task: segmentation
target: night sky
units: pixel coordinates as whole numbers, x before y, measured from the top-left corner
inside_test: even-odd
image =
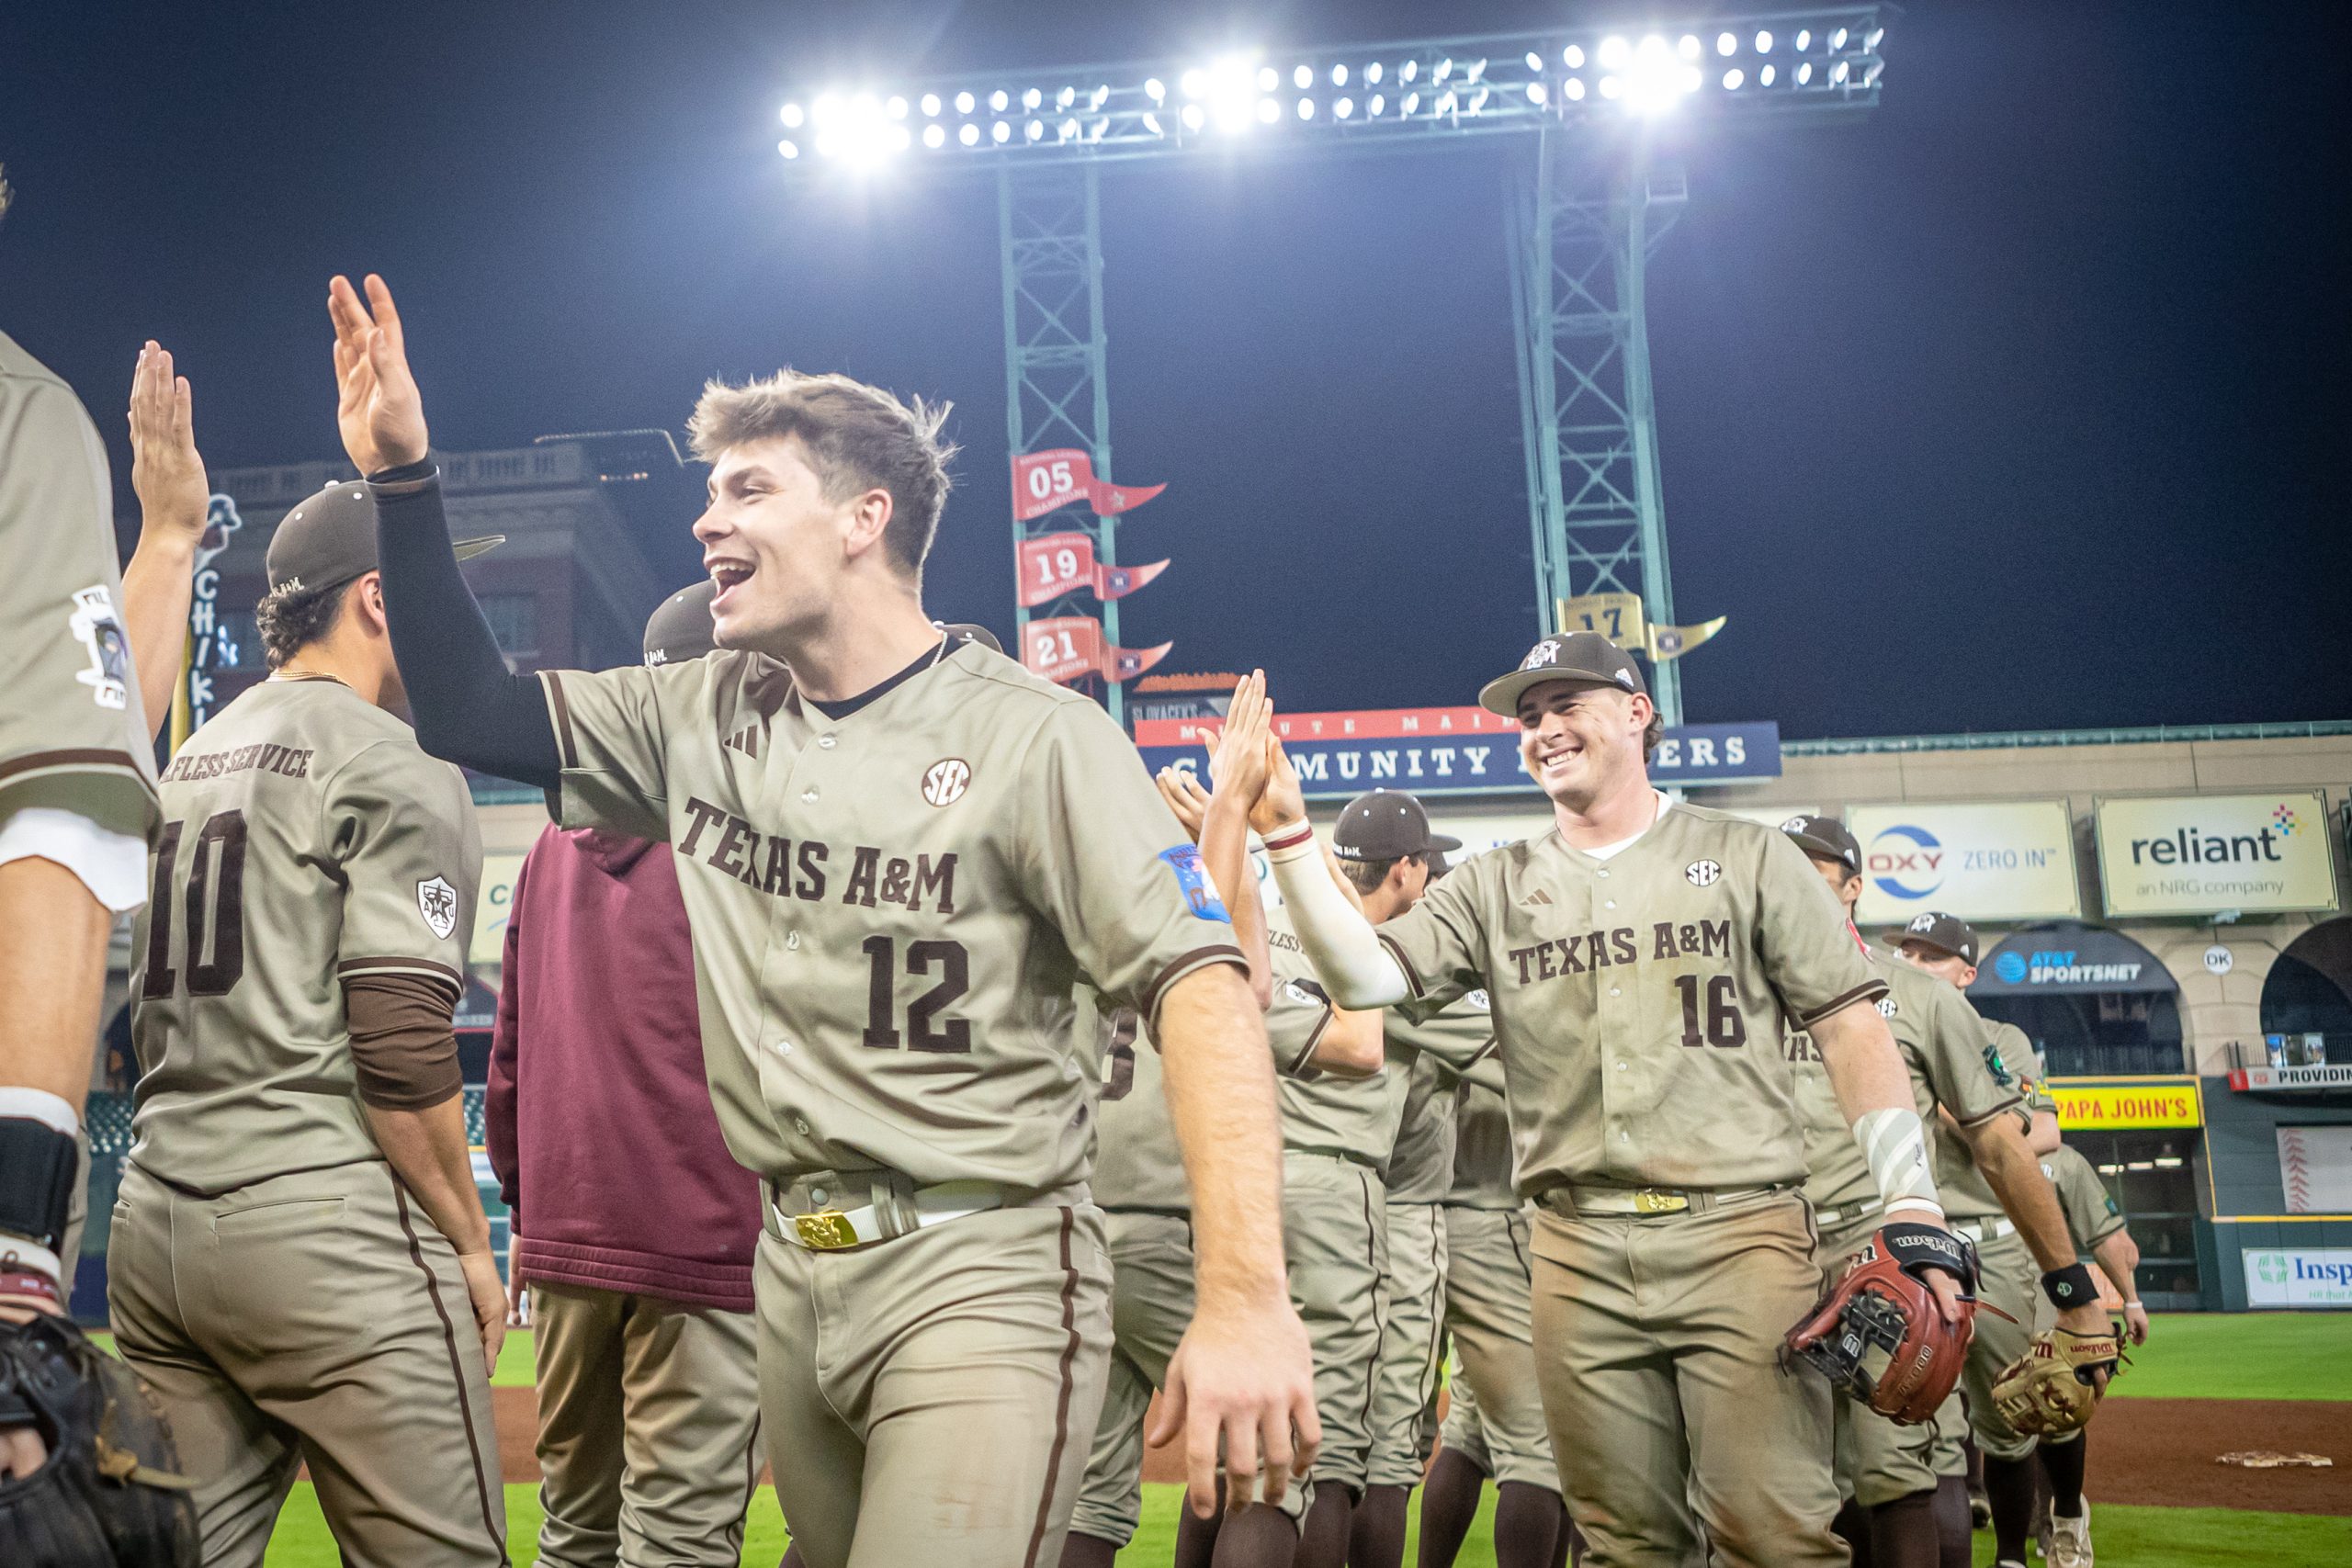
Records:
[[[1920,4],[1892,24],[1883,106],[1857,122],[1691,141],[1689,209],[1652,268],[1651,329],[1679,618],[1729,615],[1729,629],[1683,664],[1691,719],[1776,718],[1792,738],[2349,717],[2346,298],[2345,6]],[[776,106],[795,88],[841,79],[1521,28],[1641,16],[1642,7],[1276,0],[1250,6],[624,4],[130,5],[78,0],[0,17],[0,158],[19,195],[0,235],[0,325],[77,387],[108,438],[127,498],[122,406],[139,342],[157,336],[195,382],[201,449],[215,468],[338,457],[322,296],[333,271],[381,270],[400,294],[436,446],[520,446],[542,432],[682,424],[704,378],[824,367],[955,400],[960,482],[928,576],[932,613],[1011,630],[1013,611],[993,183],[876,181],[860,198],[792,179],[775,150]],[[1176,563],[1125,607],[1127,645],[1176,639],[1167,671],[1266,667],[1290,709],[1465,704],[1537,634],[1500,213],[1501,143],[1406,159],[1114,166],[1103,177],[1113,428],[1118,478],[1170,487],[1122,530],[1122,557]],[[647,547],[674,581],[696,571],[684,516]]]

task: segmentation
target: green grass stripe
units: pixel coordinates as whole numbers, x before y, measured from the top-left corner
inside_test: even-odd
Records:
[[[2093,1502],[2094,1543],[2101,1560],[2132,1568],[2283,1568],[2287,1565],[2352,1562],[2352,1518],[2230,1511],[2105,1506]],[[297,1484],[266,1556],[268,1568],[337,1568],[337,1555],[308,1483]],[[1171,1559],[1182,1488],[1155,1484],[1146,1488],[1143,1528],[1120,1562],[1134,1568],[1158,1568]],[[749,1568],[774,1568],[787,1540],[773,1491],[763,1488],[754,1499],[747,1526],[742,1562]],[[534,1485],[517,1483],[505,1487],[513,1559],[519,1568],[536,1562],[539,1515]],[[1458,1561],[1460,1568],[1493,1568],[1490,1535],[1494,1492],[1488,1488],[1478,1520]],[[1982,1531],[1975,1538],[1978,1568],[1991,1564],[1992,1538]],[[1415,1505],[1416,1539],[1408,1540],[1406,1562],[1416,1560],[1418,1495]]]
[[[2116,1397],[2352,1401],[2352,1312],[2268,1312],[2211,1314],[2168,1314],[2153,1316],[2149,1343],[2130,1352],[2133,1363],[2112,1387]]]

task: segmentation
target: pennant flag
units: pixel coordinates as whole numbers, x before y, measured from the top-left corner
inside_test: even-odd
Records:
[[[1172,641],[1144,649],[1123,649],[1104,643],[1101,621],[1090,615],[1034,618],[1026,629],[1022,653],[1024,666],[1045,678],[1063,684],[1090,674],[1116,682],[1127,681],[1155,667],[1172,648]]]
[[[1104,600],[1122,598],[1150,583],[1170,563],[1166,560],[1133,567],[1107,566],[1096,560],[1092,537],[1074,531],[1040,536],[1022,541],[1018,547],[1020,581],[1019,603],[1027,608],[1075,592],[1089,591]]]
[[[1712,637],[1726,624],[1727,616],[1717,616],[1708,621],[1690,626],[1672,626],[1652,624],[1648,626],[1648,651],[1654,662],[1660,662],[1679,657]]]
[[[1160,493],[1166,485],[1118,486],[1093,475],[1090,455],[1080,449],[1063,448],[1012,457],[1013,511],[1017,521],[1029,521],[1085,500],[1098,516],[1114,515],[1135,509]]]

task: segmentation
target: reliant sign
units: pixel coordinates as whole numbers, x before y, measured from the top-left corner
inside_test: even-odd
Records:
[[[1903,924],[1917,912],[1932,909],[1978,920],[2038,920],[2078,916],[2081,908],[2070,815],[2064,800],[1982,804],[1866,806],[1850,808],[1845,820],[1862,848],[1864,886],[1857,914],[1863,925]]]
[[[2256,795],[2102,799],[2097,805],[2098,854],[2106,909],[2109,915],[2202,916],[2226,911],[2278,912],[2334,909],[2337,897],[2324,801],[2316,791]]]
[[[2312,1248],[2309,1249],[2246,1249],[2243,1255],[2249,1305],[2286,1307],[2352,1307],[2352,1249]]]

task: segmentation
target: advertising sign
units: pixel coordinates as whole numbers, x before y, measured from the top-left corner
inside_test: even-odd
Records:
[[[2284,1249],[2248,1249],[2242,1253],[2249,1305],[2260,1307],[2352,1307],[2352,1249],[2334,1248]]]
[[[2061,1130],[2107,1130],[2197,1127],[2201,1124],[2201,1108],[2195,1082],[2124,1085],[2075,1085],[2053,1079],[2047,1085],[2057,1103]]]
[[[1428,795],[1535,789],[1521,767],[1517,722],[1475,707],[1294,714],[1278,719],[1276,727],[1309,799],[1349,798],[1374,787],[1389,787]],[[1777,724],[1768,722],[1687,726],[1668,729],[1649,769],[1652,782],[1667,786],[1779,776],[1781,769]],[[1206,764],[1199,736],[1222,725],[1221,717],[1138,720],[1136,739],[1148,767]]]
[[[495,852],[483,855],[474,923],[469,945],[468,959],[469,964],[497,964],[503,962],[503,947],[516,880],[526,855],[518,852]]]
[[[2333,909],[2338,900],[2324,801],[2316,791],[2255,795],[2107,798],[2097,803],[2098,854],[2106,909],[2110,915],[2203,916],[2229,910],[2275,912]]]
[[[2352,1063],[2231,1069],[2227,1077],[2233,1089],[2236,1091],[2352,1089]]]
[[[2278,1126],[2276,1133],[2286,1211],[2292,1214],[2352,1214],[2352,1124]]]
[[[1972,996],[2046,993],[2170,993],[2178,989],[2174,977],[2159,960],[2128,937],[2103,928],[2066,922],[2028,928],[2009,934],[1983,957],[1976,979],[1967,987]]]
[[[2081,909],[2071,820],[2064,800],[1976,804],[1916,804],[1853,807],[1845,820],[1862,848],[1864,885],[1857,913],[1862,925],[1899,924],[1929,908],[1973,920],[2031,920],[2079,916]]]

